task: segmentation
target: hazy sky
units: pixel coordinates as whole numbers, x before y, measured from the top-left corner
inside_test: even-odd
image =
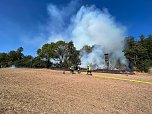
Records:
[[[0,0],[0,52],[7,52],[10,50],[15,50],[19,47],[22,46],[24,49],[24,54],[28,54],[35,55],[36,51],[45,40],[47,37],[47,30],[46,26],[48,23],[49,17],[47,8],[49,4],[53,4],[62,7],[69,3],[71,1],[69,0]],[[110,14],[115,18],[116,22],[117,22],[123,25],[127,28],[127,35],[129,36],[133,35],[133,36],[137,37],[141,34],[143,34],[147,35],[152,34],[152,0],[79,0],[78,4],[74,7],[78,9],[83,5],[89,5],[87,6],[94,5],[100,9],[107,8]]]

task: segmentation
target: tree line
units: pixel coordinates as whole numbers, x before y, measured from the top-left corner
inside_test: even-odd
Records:
[[[27,56],[23,54],[23,49],[22,47],[18,48],[15,52],[14,50],[10,51],[7,53],[0,53],[0,67],[2,68],[9,67],[13,65],[17,66],[15,67],[20,67],[37,68],[48,68],[52,67],[59,68],[68,68],[72,65],[80,65],[81,62],[79,56],[79,51],[75,48],[73,43],[72,41],[68,42],[63,41],[59,41],[54,43],[55,42],[44,44],[41,48],[37,50],[37,56],[35,57],[30,56],[32,55],[27,55]]]
[[[48,43],[43,45],[40,49],[37,50],[37,56],[35,57],[30,56],[32,55],[24,55],[23,52],[23,48],[21,47],[16,50],[9,51],[8,53],[0,53],[0,67],[2,68],[9,67],[13,65],[14,65],[17,67],[39,68],[68,68],[72,65],[74,65],[76,66],[81,64],[80,56],[80,51],[86,51],[84,52],[89,53],[92,51],[93,47],[94,46],[85,45],[82,49],[78,50],[77,50],[72,41],[68,42],[62,41],[58,41],[56,42]],[[136,70],[147,72],[148,70],[152,65],[152,35],[150,35],[147,37],[146,37],[143,35],[141,35],[138,39],[140,40],[134,40],[136,39],[132,36],[126,38],[125,42],[125,46],[124,50],[122,50],[128,61],[128,65],[130,69],[138,69]]]
[[[124,54],[128,60],[129,64],[129,66],[132,70],[133,68],[138,70],[141,71],[148,72],[149,68],[152,67],[152,35],[150,35],[147,37],[146,37],[143,35],[142,34],[139,38],[139,39],[137,42],[133,36],[128,37],[126,40],[126,46],[124,50]]]

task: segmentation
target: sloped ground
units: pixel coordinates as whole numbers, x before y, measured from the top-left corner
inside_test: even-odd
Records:
[[[56,71],[44,69],[0,69],[0,114],[44,114],[152,114],[152,85],[148,84],[138,83],[125,81],[108,79],[102,78],[97,78],[80,74],[75,74],[73,75],[68,72],[65,74],[62,73],[62,71]],[[112,74],[102,74],[96,73],[96,75],[117,77],[133,79],[138,79],[146,81],[152,81],[152,76],[145,74],[138,74],[133,76],[129,76]]]

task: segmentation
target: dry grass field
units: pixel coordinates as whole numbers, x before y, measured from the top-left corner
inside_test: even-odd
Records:
[[[62,71],[58,71],[45,69],[18,69],[20,68],[14,69],[0,69],[0,114],[152,114],[152,84],[141,83],[121,80],[117,80],[105,78],[100,78],[94,77],[95,75],[109,77],[126,78],[130,80],[141,80],[145,82],[152,82],[152,76],[146,74],[142,74],[138,73],[134,75],[125,76],[124,74],[110,74],[94,73],[93,77],[82,74],[73,74],[73,75],[68,72],[65,74],[62,73]]]

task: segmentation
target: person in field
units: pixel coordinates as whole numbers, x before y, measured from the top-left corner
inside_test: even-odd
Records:
[[[77,67],[78,74],[82,73],[80,71],[80,66]]]
[[[74,74],[74,66],[71,66],[70,69],[71,73]]]
[[[92,75],[91,70],[91,68],[88,64],[87,69],[87,75]]]

